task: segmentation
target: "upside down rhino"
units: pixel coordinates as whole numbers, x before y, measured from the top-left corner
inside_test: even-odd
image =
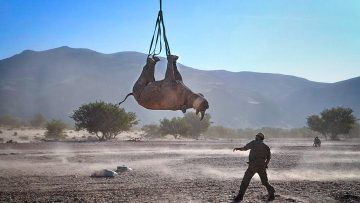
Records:
[[[147,62],[140,76],[133,87],[133,91],[127,95],[123,101],[118,104],[121,104],[126,100],[128,96],[133,95],[137,102],[142,106],[148,109],[157,110],[181,110],[185,114],[186,109],[193,108],[196,110],[196,114],[201,113],[201,120],[203,119],[205,112],[209,107],[209,105],[207,101],[201,93],[194,93],[182,82],[182,77],[177,68],[176,63],[178,56],[171,55],[167,56],[168,62],[164,80],[155,81],[154,73],[156,63],[161,60],[157,56],[147,58]]]

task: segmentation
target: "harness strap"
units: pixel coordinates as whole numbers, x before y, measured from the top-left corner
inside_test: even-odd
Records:
[[[167,57],[169,55],[171,55],[171,53],[168,41],[166,34],[166,31],[163,17],[162,6],[162,0],[160,0],[160,8],[156,21],[155,27],[151,41],[149,50],[148,55],[148,56],[153,55],[153,56],[158,55],[161,53],[162,49],[162,40],[164,41],[164,45]],[[157,50],[158,48],[158,52]]]

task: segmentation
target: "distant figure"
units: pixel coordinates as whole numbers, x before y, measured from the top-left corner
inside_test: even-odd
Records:
[[[268,192],[269,196],[268,197],[268,201],[271,201],[275,199],[275,194],[274,196],[275,191],[273,187],[269,184],[266,171],[271,158],[271,154],[270,149],[264,142],[263,144],[264,136],[262,133],[258,133],[255,137],[255,139],[247,144],[243,147],[239,148],[234,148],[233,151],[246,151],[250,149],[249,157],[248,168],[245,173],[241,183],[239,193],[235,198],[233,202],[238,202],[242,201],[246,190],[251,180],[255,173],[258,173],[262,183],[266,188]]]
[[[314,142],[313,146],[316,147],[321,147],[321,141],[317,136],[314,138]]]

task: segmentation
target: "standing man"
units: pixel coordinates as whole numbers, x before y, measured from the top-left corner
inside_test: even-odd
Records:
[[[245,173],[242,181],[238,195],[235,197],[234,202],[238,202],[242,201],[246,190],[251,180],[255,173],[258,173],[262,183],[266,188],[268,192],[269,196],[268,197],[268,201],[271,201],[275,199],[274,195],[275,191],[273,187],[269,184],[267,176],[266,170],[270,161],[271,155],[270,149],[264,142],[263,144],[264,136],[262,133],[258,133],[255,137],[255,139],[247,144],[243,147],[239,148],[234,148],[233,151],[246,151],[250,149],[249,157],[248,168]]]

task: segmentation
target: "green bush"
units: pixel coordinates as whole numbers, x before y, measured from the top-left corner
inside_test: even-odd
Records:
[[[132,112],[125,112],[125,110],[117,105],[100,101],[100,102],[91,103],[80,106],[79,109],[75,110],[71,118],[73,118],[75,122],[75,126],[76,130],[84,129],[91,133],[96,135],[100,141],[102,141],[110,139],[114,139],[120,132],[129,130],[132,126],[137,124],[136,115]]]
[[[162,136],[161,132],[160,134],[160,129],[159,125],[154,124],[150,124],[148,125],[144,125],[141,129],[143,132],[144,130],[144,137],[153,138]]]
[[[63,139],[66,137],[66,133],[65,135],[64,131],[67,127],[67,124],[60,120],[52,120],[46,123],[46,129],[45,136],[46,138],[55,139]]]
[[[187,134],[189,130],[190,127],[189,126],[182,118],[178,117],[175,117],[170,120],[165,118],[165,119],[160,120],[160,131],[161,135],[165,135],[169,134],[173,135],[175,139],[176,139]]]
[[[199,136],[208,129],[211,124],[210,120],[211,116],[209,114],[205,114],[205,115],[202,121],[201,119],[200,121],[199,116],[192,112],[188,112],[190,113],[186,113],[182,119],[186,124],[187,127],[188,125],[188,130],[186,133],[187,136],[196,139],[198,139]]]
[[[200,120],[199,116],[192,112],[191,112],[184,114],[184,117],[174,117],[171,119],[165,119],[167,118],[160,120],[160,122],[159,131],[161,135],[172,134],[176,140],[179,136],[188,137],[196,139],[204,132],[209,128],[210,124],[211,124],[210,119],[211,118],[209,114],[206,114],[203,119],[204,120]],[[150,127],[154,129],[145,129],[147,131],[156,130],[155,126],[147,126],[147,128],[149,128]]]

